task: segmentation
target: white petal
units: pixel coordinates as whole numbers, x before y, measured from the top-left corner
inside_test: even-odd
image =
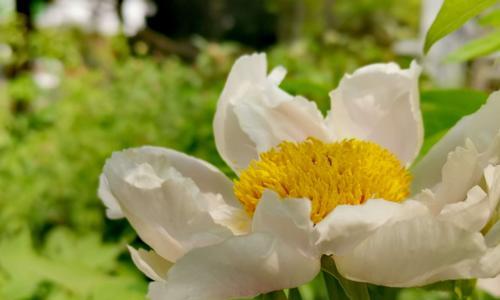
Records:
[[[213,123],[214,135],[217,148],[220,155],[233,170],[241,170],[253,159],[259,158],[255,144],[240,127],[239,122],[234,112],[234,102],[239,100],[243,92],[247,89],[249,84],[254,82],[261,83],[265,82],[266,78],[267,66],[266,58],[264,54],[255,54],[248,56],[243,56],[238,59],[233,66],[217,105],[217,109],[215,114]]]
[[[235,207],[230,205],[227,205],[223,199],[220,195],[209,194],[205,194],[209,201],[209,212],[215,223],[222,225],[228,228],[236,235],[246,234],[246,233],[250,232],[251,226],[251,219],[248,213],[244,209]]]
[[[452,215],[456,215],[457,222],[462,224],[462,226],[472,226],[470,222],[474,223],[474,228],[483,223],[484,219],[488,220],[493,214],[500,199],[500,168],[485,164],[495,160],[495,152],[500,152],[500,148],[498,148],[495,141],[483,153],[479,153],[472,141],[467,138],[465,148],[457,147],[454,151],[449,153],[447,160],[442,169],[442,180],[432,187],[432,191],[428,190],[424,190],[417,198],[423,201],[435,214],[439,214],[442,209],[448,206],[448,210],[445,214]],[[481,186],[487,195],[470,198],[464,204],[463,202],[471,189],[481,189],[477,186]],[[420,173],[414,179],[417,186],[421,186],[420,182],[425,181],[426,174]],[[466,221],[459,220],[466,216],[471,217]],[[421,194],[425,194],[424,198]]]
[[[446,205],[439,214],[439,218],[446,221],[454,224],[458,227],[465,229],[463,230],[475,231],[479,232],[488,222],[491,215],[489,196],[478,186],[474,186],[467,194],[465,201],[458,202]]]
[[[153,160],[152,164],[165,169],[171,167],[175,169],[185,177],[190,178],[194,181],[202,192],[206,193],[221,194],[227,204],[237,207],[241,207],[235,197],[233,191],[233,185],[230,179],[226,177],[223,173],[214,166],[207,162],[174,150],[160,147],[145,146],[140,148]],[[118,203],[110,191],[105,176],[101,175],[100,180],[99,195],[107,207],[112,210],[117,214],[119,209]]]
[[[248,297],[253,297],[259,294],[281,289],[299,286],[310,281],[320,270],[319,258],[304,255],[298,250],[284,241],[267,233],[254,233],[249,235],[232,238],[218,245],[192,250],[172,267],[168,274],[168,279],[166,283],[151,283],[148,296],[153,300],[221,300]]]
[[[106,216],[110,219],[120,219],[124,217],[123,213],[120,207],[118,202],[110,191],[108,182],[104,174],[101,174],[99,179],[98,196],[102,201],[106,208]]]
[[[423,127],[419,103],[418,80],[421,69],[414,61],[409,69],[403,71],[395,63],[369,65],[358,70],[350,75],[346,75],[341,81],[338,88],[330,93],[331,101],[331,110],[328,117],[328,122],[330,127],[339,139],[350,138],[356,138],[373,141],[381,145],[397,155],[403,163],[410,164],[418,154],[423,140]]]
[[[276,67],[275,67],[268,76],[268,78],[273,84],[278,85],[282,82],[286,75],[287,71],[284,67],[280,66]]]
[[[452,279],[487,278],[491,278],[500,274],[500,245],[497,245],[486,250],[484,254],[477,258],[465,260],[451,268],[444,268],[432,276],[429,282],[433,282],[438,281]]]
[[[341,255],[349,251],[362,241],[372,234],[376,229],[385,224],[401,220],[409,217],[413,217],[427,212],[427,208],[418,202],[410,200],[406,201],[402,204],[384,200],[373,199],[368,201],[362,205],[341,205],[335,208],[326,218],[316,225],[315,229],[318,237],[317,244],[322,254],[336,254]]]
[[[268,190],[264,192],[263,196],[257,207],[253,217],[253,232],[265,232],[284,240],[291,245],[305,253],[310,253],[310,255],[318,255],[314,244],[312,232],[313,232],[313,224],[310,218],[311,202],[306,199],[280,199],[276,193]]]
[[[484,279],[479,279],[477,282],[477,286],[481,289],[487,292],[491,295],[500,298],[500,275],[494,278]]]
[[[285,92],[278,87],[286,72],[284,68],[280,67],[267,76],[267,64],[265,55],[244,56],[237,60],[232,69],[223,92],[219,100],[214,120],[214,132],[217,148],[225,161],[237,172],[245,168],[251,160],[258,158],[258,152],[265,151],[285,140],[292,141],[301,141],[310,136],[325,140],[331,139],[331,135],[328,130],[321,114],[314,103],[300,97],[294,97]]]
[[[493,247],[500,244],[500,221],[497,221],[490,229],[485,236],[485,238],[486,242],[489,247]]]
[[[323,117],[314,103],[302,97],[298,96],[293,98],[273,99],[279,101],[279,103],[270,105],[259,100],[249,101],[235,106],[234,110],[240,122],[241,127],[256,144],[258,152],[264,152],[284,141],[302,141],[310,137],[315,137],[321,140],[328,141],[333,140],[324,122]],[[262,95],[255,95],[255,97],[262,97]]]
[[[437,212],[441,210],[444,205],[464,200],[468,191],[474,186],[478,184],[483,172],[484,166],[481,166],[479,160],[479,154],[471,141],[468,141],[465,148],[459,147],[449,154],[447,161],[444,165],[442,171],[442,181],[433,188],[436,200],[432,203],[430,203],[432,209]],[[420,177],[415,176],[415,181],[418,181]]]
[[[175,261],[192,248],[204,246],[217,243],[232,235],[229,229],[215,221],[211,214],[214,206],[214,194],[202,192],[192,179],[185,177],[174,167],[169,152],[159,148],[144,147],[116,153],[106,163],[104,173],[114,196],[119,203],[124,214],[143,240],[160,255],[170,261]],[[208,173],[213,171],[203,170],[204,164],[195,163],[191,166],[194,170],[189,170],[176,161],[177,167],[186,172],[198,172],[198,178],[205,178],[203,172]],[[204,186],[206,191],[215,189]]]
[[[239,208],[240,204],[236,199],[233,192],[233,185],[231,180],[222,173],[219,169],[205,161],[171,149],[156,147],[143,147],[143,148],[162,159],[168,159],[168,163],[175,169],[185,177],[192,179],[203,193],[207,193],[220,194],[226,203]]]
[[[482,153],[488,150],[499,134],[500,124],[498,117],[500,114],[500,92],[496,92],[491,94],[486,104],[482,106],[479,110],[472,114],[463,118],[435,145],[431,149],[427,154],[415,167],[413,171],[415,179],[413,185],[415,191],[435,186],[440,181],[441,169],[447,160],[448,154],[459,146],[463,146],[466,140],[470,139],[475,146],[478,152]],[[496,159],[500,155],[499,150],[496,154]]]
[[[166,278],[166,274],[173,264],[163,258],[157,254],[152,250],[148,251],[141,249],[137,250],[130,246],[127,247],[131,255],[133,261],[137,268],[143,272],[147,276],[151,279],[157,281],[162,281]]]
[[[253,218],[253,233],[245,236],[233,237],[220,244],[192,250],[176,263],[168,274],[168,279],[165,284],[157,283],[150,286],[149,297],[153,300],[168,299],[185,300],[212,300],[230,299],[242,297],[252,297],[262,293],[298,286],[311,280],[320,271],[320,257],[313,244],[311,232],[313,225],[310,219],[310,201],[302,199],[279,199],[275,193],[266,190],[258,205]]]
[[[495,213],[496,208],[500,199],[500,166],[494,167],[490,165],[484,167],[485,160],[483,160],[470,140],[466,142],[466,148],[459,147],[448,155],[448,159],[443,168],[442,173],[442,181],[433,188],[434,191],[424,190],[417,198],[427,205],[434,214],[438,215],[442,219],[451,222],[460,227],[473,231],[480,231],[488,222]]]
[[[487,253],[480,258],[479,262],[471,263],[471,274],[470,278],[490,278],[495,277],[500,274],[500,244],[488,249]]]
[[[426,284],[446,280],[464,279],[485,278],[490,278],[500,274],[500,247],[489,249],[481,257],[466,259],[452,266],[444,267],[439,270],[437,270],[430,276],[426,280]]]
[[[404,287],[423,285],[437,281],[458,278],[462,278],[460,273],[456,266],[464,262],[474,260],[484,255],[486,248],[482,234],[463,230],[449,223],[440,221],[432,217],[420,217],[409,220],[406,220],[381,227],[349,253],[343,256],[336,256],[335,259],[340,273],[350,279],[387,286]]]
[[[493,245],[489,244],[494,240],[488,240],[488,235],[485,241],[489,249],[484,245],[480,246],[485,247],[485,251],[476,257],[465,259],[455,265],[443,267],[435,272],[427,278],[426,283],[428,283],[446,280],[458,279],[483,278],[491,278],[500,275],[500,244]],[[484,241],[479,244],[484,244]]]
[[[494,215],[495,212],[500,215],[500,208],[499,204],[500,200],[500,165],[494,166],[489,165],[485,168],[484,173],[484,177],[489,198],[490,205],[490,209]]]

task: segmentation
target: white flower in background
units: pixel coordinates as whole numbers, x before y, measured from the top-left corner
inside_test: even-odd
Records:
[[[135,36],[139,31],[143,30],[146,26],[146,18],[149,16],[153,16],[156,12],[156,8],[155,4],[149,1],[143,0],[124,0],[123,4],[121,8],[122,13],[123,17],[123,30],[126,36]]]
[[[123,31],[127,36],[134,36],[146,26],[146,17],[156,14],[156,8],[154,4],[148,0],[124,0],[122,6],[118,8],[115,0],[55,0],[44,10],[36,17],[36,25],[43,28],[47,27],[75,26],[89,32],[96,32],[105,35],[115,35],[119,33],[122,25]],[[118,15],[118,10],[121,10],[124,24],[120,24],[120,19]]]
[[[40,13],[36,18],[36,25],[43,28],[66,26],[75,26],[89,32],[97,32],[106,35],[114,35],[118,33],[120,28],[120,21],[116,11],[115,2],[111,0],[57,0],[49,4],[47,8]]]
[[[34,81],[39,88],[46,90],[51,90],[57,88],[60,84],[64,71],[64,67],[62,63],[58,60],[49,58],[39,58],[34,60],[33,72],[32,76]]]
[[[313,103],[299,96],[290,95],[278,87],[286,72],[282,67],[276,68],[267,76],[265,55],[242,56],[234,65],[218,103],[214,124],[214,134],[219,153],[239,177],[234,183],[208,163],[173,150],[154,147],[135,148],[113,154],[104,167],[99,193],[108,209],[108,216],[114,218],[125,216],[152,251],[129,249],[138,268],[155,281],[150,285],[149,296],[152,300],[202,299],[215,300],[254,296],[260,293],[298,286],[311,280],[320,270],[321,255],[332,255],[341,274],[349,279],[394,287],[418,286],[446,279],[493,277],[500,273],[500,223],[496,223],[500,193],[500,93],[492,94],[486,105],[473,115],[463,118],[413,169],[407,170],[419,152],[423,137],[417,81],[421,69],[415,64],[405,71],[394,64],[370,65],[344,77],[338,88],[331,93],[332,109],[325,119]]]

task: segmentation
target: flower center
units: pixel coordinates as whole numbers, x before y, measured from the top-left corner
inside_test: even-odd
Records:
[[[259,160],[252,161],[247,169],[242,172],[239,179],[235,181],[234,190],[236,196],[250,215],[254,213],[256,206],[260,200],[265,189],[276,191],[282,198],[307,198],[312,202],[311,219],[314,223],[318,223],[337,206],[345,204],[354,205],[362,204],[370,199],[378,198],[398,202],[403,200],[409,195],[411,176],[395,155],[375,143],[353,139],[332,143],[325,143],[313,138],[309,138],[301,143],[283,142],[275,148],[261,154]]]

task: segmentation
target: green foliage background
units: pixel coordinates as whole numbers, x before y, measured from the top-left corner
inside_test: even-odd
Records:
[[[0,27],[0,40],[11,45],[16,52],[9,66],[18,68],[33,58],[46,57],[59,59],[64,65],[61,84],[56,90],[43,90],[37,87],[30,73],[22,72],[0,85],[0,299],[12,300],[31,299],[144,299],[148,281],[133,266],[126,250],[125,244],[142,245],[126,221],[110,221],[105,218],[103,207],[96,195],[98,177],[106,159],[113,151],[147,144],[173,148],[209,161],[232,175],[215,150],[211,125],[216,103],[231,65],[240,54],[249,51],[240,46],[228,43],[214,44],[200,39],[196,42],[201,51],[195,62],[185,62],[174,56],[137,55],[123,37],[105,38],[89,35],[70,29],[36,31],[27,36],[18,21],[13,20]],[[329,109],[328,93],[344,74],[370,62],[395,60],[405,67],[409,65],[410,58],[397,57],[391,50],[390,41],[398,36],[389,34],[360,36],[353,34],[330,31],[319,37],[316,30],[309,38],[292,44],[277,45],[268,51],[271,66],[284,65],[290,72],[283,84],[284,89],[316,101],[324,113]],[[426,129],[425,152],[462,116],[476,110],[488,96],[483,92],[464,90],[427,90],[422,93],[422,108]],[[350,33],[381,19],[371,12],[376,2],[365,0],[343,16],[355,13],[361,16],[355,25],[344,25]],[[393,299],[453,299],[454,294],[432,288],[394,292]],[[319,277],[310,284],[299,288],[304,299],[325,299],[323,279]],[[402,16],[384,23],[385,28],[396,28]],[[415,17],[406,10],[407,20],[413,20],[408,31],[415,30]],[[391,3],[395,16],[405,10],[398,4]],[[474,299],[494,299],[484,294],[477,292]],[[339,6],[346,11],[350,6]]]

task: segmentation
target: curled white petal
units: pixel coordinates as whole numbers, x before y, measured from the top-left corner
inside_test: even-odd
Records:
[[[494,215],[500,199],[500,166],[486,165],[495,156],[490,154],[496,147],[495,142],[482,153],[479,153],[476,147],[471,140],[467,140],[465,147],[458,147],[452,152],[448,154],[448,158],[442,169],[442,179],[430,189],[424,190],[416,197],[428,206],[433,213],[441,218],[446,219],[465,229],[473,231],[480,231],[489,221]]]
[[[283,200],[275,193],[271,191],[265,191],[254,214],[252,232],[265,232],[284,240],[291,245],[303,252],[313,256],[319,255],[314,245],[313,224],[310,218],[311,202],[305,199],[289,199]]]
[[[228,228],[236,235],[241,235],[250,232],[251,226],[251,219],[248,213],[244,209],[235,207],[230,205],[227,205],[222,197],[218,194],[205,194],[209,202],[209,212],[215,223],[222,225]]]
[[[232,68],[223,91],[219,99],[213,123],[214,136],[219,154],[233,170],[239,170],[245,167],[249,161],[258,157],[256,145],[240,127],[239,122],[233,110],[234,101],[240,98],[251,82],[263,83],[266,79],[267,62],[264,54],[255,54],[248,56],[243,56],[236,61]]]
[[[419,202],[410,200],[406,201],[402,204],[385,200],[373,199],[362,205],[341,205],[335,208],[326,218],[316,225],[315,229],[317,236],[317,242],[316,242],[322,254],[334,254],[341,255],[349,251],[362,241],[371,235],[381,226],[385,224],[417,216],[427,212],[427,208]]]
[[[308,101],[302,97],[294,97],[279,88],[278,85],[286,74],[286,70],[282,67],[275,68],[271,74],[267,77],[267,62],[264,54],[256,54],[248,56],[243,56],[236,61],[231,71],[217,106],[217,110],[214,119],[214,134],[218,151],[224,159],[237,173],[246,167],[251,160],[258,158],[258,153],[267,150],[283,141],[301,141],[310,136],[325,140],[331,139],[331,135],[325,125],[323,117],[313,102]]]
[[[500,92],[495,92],[488,98],[487,103],[474,113],[461,119],[439,142],[435,144],[422,160],[413,169],[414,178],[413,187],[415,192],[425,188],[430,188],[438,184],[441,178],[441,170],[448,158],[448,154],[458,147],[463,146],[467,139],[471,141],[479,153],[486,153],[490,156],[485,158],[483,164],[499,164],[500,156],[499,146],[494,144],[499,144],[500,124],[498,117],[500,114]]]
[[[373,283],[386,286],[401,287],[419,286],[438,281],[452,279],[473,277],[470,270],[466,271],[462,264],[476,262],[488,251],[481,233],[464,230],[450,223],[438,220],[432,216],[422,217],[406,220],[381,227],[373,234],[363,241],[355,248],[345,255],[334,256],[340,273],[353,280]]]
[[[256,296],[258,294],[300,285],[309,282],[319,271],[320,267],[319,260],[304,255],[283,241],[265,233],[255,233],[250,235],[235,237],[228,240],[221,244],[193,250],[175,264],[168,274],[168,279],[166,283],[155,282],[151,284],[148,296],[153,300],[211,300],[230,299]]]
[[[491,214],[489,196],[478,186],[474,186],[467,194],[467,198],[463,201],[458,202],[446,205],[439,214],[438,218],[454,224],[458,227],[471,231],[479,232],[487,224]]]
[[[489,164],[484,170],[484,179],[486,184],[486,188],[489,196],[490,209],[494,215],[495,214],[500,217],[500,208],[499,204],[500,200],[500,165],[493,166]]]
[[[494,247],[489,248],[485,255],[484,255],[476,262],[471,263],[469,267],[466,271],[470,273],[469,278],[491,278],[500,275],[500,244],[498,244]]]
[[[194,181],[200,190],[204,193],[220,194],[226,203],[236,207],[240,207],[239,203],[236,199],[233,192],[233,186],[231,180],[218,169],[214,166],[207,162],[202,160],[185,154],[171,149],[156,147],[141,147],[146,151],[164,161],[158,163],[166,163],[179,172],[184,177],[189,178]]]
[[[439,211],[444,205],[464,200],[466,194],[473,186],[477,185],[482,175],[484,167],[480,165],[479,154],[474,145],[471,141],[468,141],[465,147],[457,147],[454,151],[449,153],[447,160],[441,171],[442,177],[441,181],[436,186],[432,187],[436,200],[430,204],[433,210]],[[415,180],[419,180],[419,178],[415,178]]]
[[[433,208],[439,207],[433,212],[438,212],[438,217],[453,223],[457,226],[472,231],[480,231],[498,215],[497,209],[500,198],[500,166],[487,165],[482,171],[482,176],[478,177],[475,173],[482,167],[478,161],[477,154],[471,154],[474,158],[467,163],[468,159],[463,159],[457,162],[456,168],[451,168],[451,170],[444,171],[454,156],[454,154],[450,154],[448,161],[445,165],[443,172],[443,177],[449,177],[456,178],[456,180],[445,180],[437,186],[437,193],[432,195],[432,200],[426,203]],[[471,185],[475,185],[468,191],[465,199],[461,193]],[[444,206],[443,203],[449,203]]]
[[[152,147],[144,147],[115,153],[107,162],[104,169],[104,175],[109,185],[110,191],[119,204],[123,213],[142,239],[161,256],[170,261],[174,262],[191,249],[221,242],[228,237],[233,235],[230,228],[225,225],[230,225],[230,216],[225,216],[226,222],[222,222],[217,216],[216,212],[224,207],[230,212],[235,212],[237,208],[226,203],[222,195],[229,194],[231,182],[207,163],[164,149]],[[201,180],[196,183],[193,179]],[[186,178],[184,174],[192,176]]]
[[[331,101],[331,110],[328,117],[328,124],[338,139],[349,138],[356,138],[372,141],[388,149],[397,155],[399,159],[409,165],[418,154],[423,141],[423,126],[419,103],[418,80],[421,69],[414,61],[409,69],[403,70],[393,63],[368,65],[349,75],[345,75],[336,89],[330,93]]]
[[[298,96],[281,102],[273,106],[256,102],[248,102],[235,106],[234,110],[238,118],[241,127],[255,143],[259,153],[266,151],[284,141],[302,141],[310,137],[314,137],[327,141],[331,139],[329,135],[321,114],[314,103],[302,97]]]
[[[298,286],[311,280],[320,271],[320,262],[319,255],[314,249],[311,238],[312,224],[309,217],[310,211],[310,201],[298,199],[281,200],[272,193],[267,192],[260,202],[255,213],[253,225],[254,232],[248,235],[233,237],[219,244],[192,250],[176,263],[168,273],[168,280],[164,283],[154,283],[150,286],[149,297],[153,300],[169,299],[186,300],[211,300],[230,299],[242,297],[252,297],[262,293]]]
[[[109,185],[105,176],[101,174],[99,179],[98,196],[106,207],[106,216],[110,219],[120,219],[124,217],[123,213],[120,207],[118,202],[109,189]]]
[[[268,78],[273,84],[278,85],[282,82],[286,75],[287,71],[283,66],[277,66],[279,67],[275,67],[268,76]]]
[[[151,279],[157,281],[164,281],[167,273],[173,264],[163,258],[157,254],[152,250],[148,251],[141,249],[137,250],[130,246],[127,247],[131,255],[133,261],[137,268],[143,272],[147,276]]]

